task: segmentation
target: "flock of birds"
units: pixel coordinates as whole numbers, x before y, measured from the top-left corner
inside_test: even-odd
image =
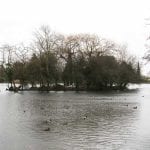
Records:
[[[46,120],[47,125],[48,124],[52,122],[52,119],[47,119],[49,120]],[[50,131],[50,127],[48,127],[43,130],[44,131]],[[81,118],[84,120],[86,120],[88,116],[86,115]],[[137,109],[139,107],[135,106],[134,105],[133,109]],[[130,105],[128,104],[126,105],[124,105],[128,107]],[[41,111],[42,110],[45,108],[41,107]],[[27,110],[22,111],[25,113],[26,111]],[[62,125],[67,125],[65,123]],[[142,97],[144,97],[143,95]],[[68,107],[67,106],[67,108],[68,108]]]
[[[139,107],[135,106],[134,105],[133,109],[137,109]],[[128,105],[124,105],[128,107],[130,105],[126,104]]]

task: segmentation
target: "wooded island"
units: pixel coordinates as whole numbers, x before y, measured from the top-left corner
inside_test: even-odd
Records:
[[[68,35],[64,35],[57,33],[53,32],[46,26],[42,26],[39,30],[34,33],[34,39],[29,46],[25,46],[22,44],[16,46],[4,45],[1,49],[3,60],[1,64],[0,71],[0,78],[1,82],[9,82],[10,84],[7,90],[24,90],[24,86],[29,83],[31,86],[30,90],[40,90],[44,91],[55,90],[92,90],[125,89],[128,83],[136,83],[141,81],[140,65],[137,60],[133,56],[129,56],[125,46],[122,46],[110,40],[98,37],[97,35],[84,34]],[[16,86],[16,81],[19,81],[20,87]]]

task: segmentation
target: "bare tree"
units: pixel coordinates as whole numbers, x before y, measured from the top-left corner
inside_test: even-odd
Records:
[[[56,63],[57,61],[56,57],[58,53],[57,51],[58,43],[56,42],[60,41],[56,39],[58,39],[58,36],[53,32],[52,32],[48,26],[42,26],[41,28],[34,33],[35,37],[35,39],[33,43],[34,46],[33,47],[36,54],[38,54],[39,59],[40,63],[40,72],[39,72],[41,76],[41,85],[43,85],[45,81],[46,82],[48,87],[53,78],[54,78],[54,74],[52,74],[52,70],[50,69],[54,69],[56,67]]]
[[[2,53],[3,57],[2,55],[3,59],[3,63],[6,64],[11,64],[13,62],[14,58],[15,50],[14,51],[14,46],[12,45],[7,44],[3,45],[0,49]]]
[[[32,53],[30,52],[30,48],[26,46],[22,43],[21,44],[14,46],[15,52],[15,56],[16,60],[17,60],[23,63],[24,64],[27,62],[30,57]]]

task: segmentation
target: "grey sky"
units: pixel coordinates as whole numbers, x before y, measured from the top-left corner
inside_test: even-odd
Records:
[[[145,52],[145,46],[147,36],[150,34],[150,26],[144,25],[150,22],[144,19],[150,17],[150,0],[0,0],[0,45],[7,43],[14,44],[22,42],[27,42],[31,41],[33,31],[38,28],[42,25],[48,25],[55,31],[67,34],[74,33],[95,33],[101,36],[115,41],[122,44],[127,44],[130,52],[131,53],[139,57],[139,58],[143,56]]]

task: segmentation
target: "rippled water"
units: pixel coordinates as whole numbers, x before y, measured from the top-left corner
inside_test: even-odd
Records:
[[[146,84],[138,85],[131,85],[132,90],[125,92],[98,92],[100,93],[92,92],[48,92],[30,92],[28,91],[16,93],[5,91],[6,85],[1,83],[0,88],[0,150],[73,150],[91,149],[110,150],[150,150],[150,85]]]

